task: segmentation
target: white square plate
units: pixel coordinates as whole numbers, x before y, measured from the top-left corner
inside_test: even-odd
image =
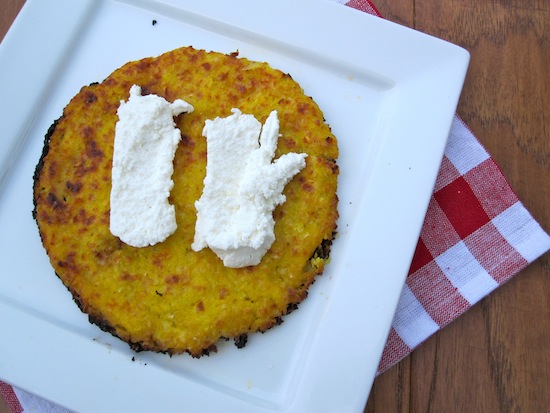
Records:
[[[369,392],[413,254],[440,163],[469,60],[469,54],[457,46],[346,7],[324,0],[228,0],[222,1],[154,0],[63,0],[51,2],[29,0],[0,47],[0,259],[0,378],[17,386],[79,412],[129,411],[134,412],[362,412]],[[252,334],[246,347],[238,351],[232,344],[221,344],[218,353],[198,360],[187,356],[170,357],[160,354],[134,353],[123,343],[88,323],[52,270],[32,218],[32,178],[47,129],[80,87],[103,78],[127,61],[158,54],[185,45],[228,53],[238,50],[241,56],[263,61],[290,74],[320,106],[340,143],[339,213],[338,236],[333,245],[332,260],[298,310],[286,317],[284,323],[264,334]]]

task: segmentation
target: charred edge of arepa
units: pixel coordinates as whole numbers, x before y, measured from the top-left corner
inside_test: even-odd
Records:
[[[248,335],[246,334],[242,334],[240,335],[234,339],[235,345],[238,348],[244,348],[246,344],[248,339]]]
[[[44,165],[45,158],[49,152],[50,146],[50,142],[51,138],[54,133],[58,123],[62,120],[63,116],[62,116],[55,120],[49,128],[44,138],[44,142],[41,155],[35,169],[33,176],[33,205],[32,216],[36,221],[37,207],[37,202],[36,197],[38,181],[39,181]]]
[[[315,274],[308,286],[305,285],[301,296],[297,301],[289,303],[284,313],[272,320],[272,322],[250,333],[258,332],[263,334],[272,328],[281,324],[285,321],[283,317],[298,309],[300,303],[302,303],[307,297],[309,288],[315,281],[318,276],[322,275],[323,269]],[[324,239],[315,250],[308,262],[314,259],[323,259],[325,262],[329,259],[332,243],[337,234],[335,226],[330,238]],[[234,338],[235,346],[240,349],[245,347],[248,339],[248,334],[244,333]]]
[[[324,260],[328,260],[330,253],[332,245],[332,243],[336,235],[336,231],[333,231],[332,235],[330,239],[324,239],[314,252],[310,260],[316,258],[320,258]]]
[[[90,323],[96,326],[104,332],[108,333],[126,343],[130,348],[132,350],[137,353],[144,351],[150,351],[158,353],[167,354],[171,357],[172,356],[181,353],[166,349],[141,341],[133,341],[131,338],[120,335],[115,327],[101,315],[87,311],[79,295],[75,290],[68,288],[68,289],[72,295],[74,301],[80,310],[87,315]],[[215,344],[213,344],[208,347],[203,349],[200,353],[193,353],[188,350],[184,351],[195,358],[199,358],[202,356],[207,356],[218,351]],[[244,339],[244,343],[246,343],[246,336]]]
[[[87,311],[82,302],[79,295],[75,290],[68,288],[76,304],[83,313],[88,315],[89,322],[97,326],[103,331],[108,333],[126,343],[135,352],[149,351],[166,354],[171,356],[181,353],[162,348],[153,344],[148,344],[141,341],[132,341],[130,338],[120,335],[115,327],[101,315]],[[232,338],[236,347],[240,349],[245,347],[247,343],[249,333],[264,333],[272,328],[281,324],[284,322],[283,317],[298,309],[299,304],[304,301],[308,294],[308,287],[315,282],[317,276],[322,275],[322,270],[311,279],[311,283],[304,288],[301,295],[297,301],[289,303],[284,313],[279,316],[274,318],[271,322],[255,331],[240,334]],[[326,261],[329,257],[333,239],[337,231],[333,230],[331,238],[323,240],[315,250],[308,262],[314,259],[320,258]],[[209,355],[217,352],[217,347],[215,343],[204,349],[199,353],[194,353],[188,350],[184,351],[193,357],[198,358]],[[227,340],[230,338],[220,336],[220,340]]]
[[[62,120],[64,118],[64,114],[54,121],[47,131],[44,138],[44,142],[41,155],[35,169],[33,176],[33,205],[32,216],[36,221],[37,207],[36,195],[37,189],[37,185],[41,175],[44,165],[46,156],[48,155],[50,148],[50,142],[53,135],[58,125]],[[88,87],[100,84],[97,82],[92,82]]]

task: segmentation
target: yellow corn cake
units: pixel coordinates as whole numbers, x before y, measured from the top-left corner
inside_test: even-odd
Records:
[[[234,339],[238,346],[243,346],[249,333],[265,331],[277,324],[306,297],[308,287],[324,269],[336,228],[337,212],[338,143],[318,106],[290,76],[263,63],[241,58],[235,53],[229,55],[184,47],[158,56],[128,63],[115,71],[102,82],[83,87],[65,108],[62,115],[49,129],[34,178],[34,215],[44,247],[56,274],[70,291],[81,310],[88,315],[91,322],[128,343],[136,351],[146,350],[176,354],[187,352],[196,357],[214,350],[219,339]],[[286,202],[274,210],[276,240],[258,265],[239,269],[227,268],[209,248],[196,253],[191,249],[196,221],[195,203],[201,196],[206,169],[207,145],[202,133],[206,119],[230,115],[232,107],[254,116],[263,124],[272,110],[277,110],[280,122],[280,135],[276,157],[289,152],[307,153],[306,166],[285,187]],[[109,232],[111,173],[117,111],[121,100],[128,101],[130,87],[135,84],[141,86],[143,95],[156,94],[171,102],[180,98],[193,105],[194,111],[174,118],[182,136],[174,160],[173,186],[169,200],[176,210],[177,230],[163,242],[143,248],[130,247]]]

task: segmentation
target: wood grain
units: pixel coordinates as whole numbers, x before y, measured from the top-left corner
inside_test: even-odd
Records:
[[[496,161],[522,201],[547,232],[550,228],[550,0],[528,2],[507,0],[374,0],[376,7],[387,19],[445,39],[464,47],[471,52],[471,64],[459,105],[458,112]],[[416,349],[411,355],[376,379],[365,412],[372,413],[480,412],[489,413],[533,413],[547,411],[550,401],[550,256],[547,254]],[[24,1],[20,0],[0,0],[0,39],[4,35]],[[0,413],[9,412],[0,399]]]
[[[25,2],[25,0],[0,0],[0,42],[4,37],[9,28]]]
[[[375,2],[379,11],[389,19],[461,45],[471,52],[471,64],[459,105],[458,112],[500,166],[512,187],[532,214],[548,232],[550,224],[550,1],[532,1],[528,2],[485,0],[440,1],[434,0],[401,0],[399,9],[390,0]],[[384,412],[545,412],[550,404],[550,349],[550,258],[547,254],[415,350],[412,355],[376,379],[365,412],[373,413]],[[400,10],[412,10],[412,15],[402,14]]]

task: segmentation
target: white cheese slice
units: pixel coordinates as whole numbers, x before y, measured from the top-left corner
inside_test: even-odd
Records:
[[[181,138],[180,131],[176,127],[173,117],[185,112],[192,112],[194,107],[179,98],[172,103],[156,95],[141,96],[141,88],[135,84],[130,90],[130,96],[128,102],[121,101],[118,111],[119,120],[116,125],[112,171],[112,187],[110,197],[110,232],[124,242],[135,247],[142,247],[162,242],[177,229],[174,206],[169,204],[168,199],[172,187],[173,161],[177,146]]]
[[[206,121],[203,133],[207,140],[207,168],[202,197],[195,203],[197,211],[197,219],[192,250],[199,251],[207,246],[214,251],[227,267],[239,268],[248,266],[257,265],[275,240],[273,211],[277,205],[284,203],[286,199],[282,192],[287,183],[305,166],[306,154],[288,153],[272,162],[277,146],[279,134],[279,123],[276,110],[271,113],[264,126],[251,115],[243,114],[237,109],[232,109],[233,116]]]

